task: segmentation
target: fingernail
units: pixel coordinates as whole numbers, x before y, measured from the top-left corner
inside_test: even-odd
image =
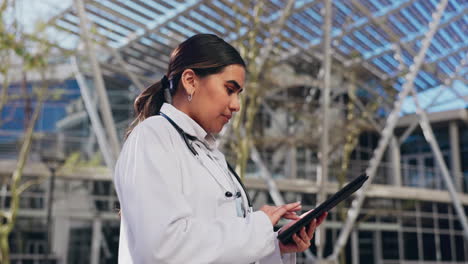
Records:
[[[297,202],[294,203],[296,204],[301,204],[301,201],[297,201]]]

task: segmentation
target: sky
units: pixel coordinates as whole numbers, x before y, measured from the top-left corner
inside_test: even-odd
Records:
[[[25,31],[33,31],[38,22],[47,20],[51,17],[59,13],[63,10],[72,5],[73,0],[18,0],[14,2],[16,6],[15,15],[22,22]],[[424,108],[432,104],[428,111],[433,112],[464,108],[468,108],[468,83],[459,80],[452,83],[452,87],[459,95],[464,96],[464,99],[457,97],[454,92],[444,86],[440,86],[432,88],[418,94],[419,101]],[[77,45],[77,37],[72,36],[54,31],[50,31],[49,35],[60,41],[63,45],[72,47]],[[403,107],[403,112],[408,113],[414,113],[416,108],[412,97],[408,97],[404,102]],[[465,70],[464,75],[467,75]]]

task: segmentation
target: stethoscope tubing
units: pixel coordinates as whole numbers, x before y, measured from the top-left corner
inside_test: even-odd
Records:
[[[164,114],[165,113],[160,112],[159,114],[167,120],[176,130],[180,135],[184,141],[188,148],[197,160],[206,168],[206,167],[199,157],[198,153],[195,149],[190,141],[190,140],[195,141],[193,140],[197,140],[197,138],[188,134],[175,123],[171,118]],[[246,189],[239,176],[228,162],[226,161],[227,166],[230,172],[233,174],[245,193],[249,209],[250,208],[252,208],[252,205],[250,197]],[[213,177],[218,184],[225,189],[221,183],[213,176]],[[211,170],[208,170],[210,173],[211,174]],[[226,191],[226,195],[227,197],[227,193]],[[232,197],[236,198],[235,196]]]

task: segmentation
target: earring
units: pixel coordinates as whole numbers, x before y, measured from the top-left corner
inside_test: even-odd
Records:
[[[191,102],[193,97],[193,93],[191,94],[189,94],[188,99],[189,102]]]

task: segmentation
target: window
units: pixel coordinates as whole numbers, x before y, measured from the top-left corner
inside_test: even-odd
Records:
[[[448,261],[452,260],[451,251],[451,246],[450,237],[449,235],[441,234],[440,237],[440,241],[441,257],[443,261]]]
[[[382,234],[382,255],[384,259],[399,259],[398,242],[398,236],[397,232],[383,231]]]
[[[417,234],[413,232],[406,232],[404,233],[403,233],[404,253],[404,259],[409,260],[417,260],[419,259],[418,252],[418,243]]]
[[[432,228],[434,227],[434,223],[433,218],[423,217],[421,217],[421,226],[424,228]]]
[[[67,263],[73,264],[90,263],[91,247],[90,249],[91,243],[91,238],[92,232],[91,227],[78,227],[76,228],[72,228],[70,231],[68,259]]]
[[[455,238],[456,260],[459,261],[465,261],[468,256],[465,256],[464,251],[465,253],[463,237],[460,235],[456,235]]]
[[[430,233],[423,233],[423,244],[424,260],[436,260],[436,253],[435,242],[435,238],[434,234]]]
[[[402,225],[405,227],[416,227],[417,224],[416,217],[412,216],[408,217],[404,216],[406,217],[402,217]]]
[[[370,264],[374,263],[374,251],[373,244],[374,246],[373,237],[373,232],[369,231],[360,231],[359,234],[359,263],[364,264]]]
[[[426,212],[431,213],[433,208],[432,209],[433,205],[432,202],[420,202],[421,213],[422,212]]]
[[[327,229],[326,232],[326,242],[324,250],[324,256],[327,256],[333,253],[334,244],[333,237],[333,231],[329,229]]]
[[[441,218],[440,217],[438,221],[439,227],[439,229],[449,229],[449,220],[447,219]]]
[[[445,203],[439,203],[437,204],[438,212],[441,214],[448,214],[448,205]]]

